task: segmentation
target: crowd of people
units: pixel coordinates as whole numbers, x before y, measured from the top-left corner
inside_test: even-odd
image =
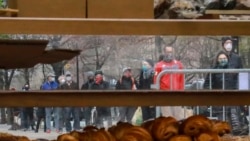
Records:
[[[25,131],[30,128],[36,132],[38,132],[40,122],[43,118],[45,123],[44,132],[50,133],[52,130],[52,124],[54,127],[56,132],[61,133],[65,127],[67,133],[73,130],[80,130],[80,122],[84,117],[86,125],[94,125],[98,127],[104,127],[104,121],[107,121],[108,126],[112,126],[112,119],[110,107],[86,107],[82,108],[76,107],[47,107],[45,108],[37,108],[36,113],[37,117],[36,128],[33,116],[33,108],[21,108],[21,125]],[[175,52],[173,46],[166,46],[158,61],[156,62],[150,59],[146,59],[142,61],[141,71],[140,73],[139,80],[135,79],[131,68],[127,67],[122,70],[122,77],[118,79],[115,88],[117,90],[147,90],[151,89],[151,84],[156,83],[156,78],[162,71],[170,69],[173,70],[184,69],[184,67],[180,60],[175,59]],[[222,47],[214,60],[213,69],[238,69],[243,68],[240,56],[234,52],[232,38],[226,37],[222,39]],[[225,79],[222,79],[222,73],[216,73],[211,75],[211,80],[208,74],[205,80],[204,87],[206,89],[215,89],[219,90],[224,89],[238,89],[238,74],[236,73],[225,74]],[[67,72],[58,78],[58,81],[55,80],[55,76],[52,72],[47,75],[47,80],[41,85],[41,90],[54,90],[58,89],[63,90],[77,90],[78,88],[77,84],[73,81],[71,72]],[[81,90],[106,90],[110,89],[109,83],[104,80],[104,73],[100,70],[93,72],[91,71],[87,73],[87,81],[82,85]],[[183,73],[176,73],[170,74],[169,73],[163,75],[160,80],[160,89],[165,90],[185,90],[185,78]],[[241,112],[241,107],[237,106],[233,106],[229,107],[226,107],[226,120],[232,124],[234,134],[240,134],[242,131],[242,119],[240,116]],[[161,116],[172,116],[179,120],[184,119],[183,107],[179,106],[163,106],[161,109]],[[118,121],[131,122],[134,115],[138,107],[116,107],[118,110]],[[156,117],[156,108],[153,106],[141,106],[143,122]],[[221,120],[222,120],[222,107],[213,107],[213,116]],[[25,84],[23,90],[28,91],[29,89],[29,84]],[[206,110],[200,113],[208,116]],[[96,110],[97,115],[93,115],[93,109]],[[96,116],[94,120],[93,122],[93,116]],[[54,121],[54,125],[50,122]],[[73,121],[73,125],[72,127],[71,121]],[[53,114],[53,120],[52,119],[52,112]],[[84,113],[82,117],[82,113]]]

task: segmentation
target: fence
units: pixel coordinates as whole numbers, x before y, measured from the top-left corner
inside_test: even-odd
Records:
[[[187,87],[186,88],[197,91],[197,90],[201,91],[203,88],[204,80],[200,79],[200,75],[207,76],[209,80],[209,90],[213,91],[212,86],[212,74],[222,74],[222,87],[221,91],[226,90],[225,85],[225,74],[238,74],[238,90],[249,90],[250,86],[249,84],[250,80],[249,73],[250,75],[250,69],[185,69],[181,70],[167,69],[169,70],[165,70],[160,73],[159,74],[156,79],[156,83],[153,85],[151,85],[151,88],[156,89],[160,89],[161,78],[166,74],[170,75],[170,91],[175,91],[171,89],[173,88],[172,84],[173,75],[171,74],[184,74],[185,77],[188,74],[195,74],[194,82],[191,86]],[[213,107],[211,106],[207,109],[209,109],[209,118],[215,119],[219,117],[213,117]],[[224,105],[222,108],[222,120],[226,121],[226,108]],[[161,115],[161,111],[159,106],[156,109],[156,115],[157,117]],[[195,109],[196,113],[194,114],[199,114],[200,108],[198,105]],[[248,106],[248,118],[249,116],[250,110],[250,106]],[[184,111],[184,118],[186,113]],[[250,132],[250,126],[248,126],[249,130]],[[249,117],[247,120],[249,121]],[[186,107],[183,108],[186,109]]]

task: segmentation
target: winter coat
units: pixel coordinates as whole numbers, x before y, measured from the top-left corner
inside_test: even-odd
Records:
[[[137,86],[137,84],[134,78],[130,77],[128,78],[124,76],[122,76],[122,78],[118,80],[116,86],[116,90],[132,90],[134,84],[135,85]]]
[[[223,89],[223,73],[212,73],[211,76],[211,89],[219,89],[219,90]],[[225,73],[224,76],[224,87],[225,85],[224,89],[226,90],[231,89],[237,89],[238,87],[237,83],[235,83],[234,73]],[[209,73],[206,77],[204,85],[204,89],[209,89],[210,87],[210,76]],[[229,66],[226,66],[222,68],[218,66],[216,66],[212,69],[228,69]]]
[[[78,86],[77,83],[74,82],[74,81],[70,81],[72,82],[70,83],[65,82],[65,83],[61,85],[59,89],[64,90],[78,90]]]
[[[169,74],[165,73],[161,78],[160,83],[160,89],[167,90],[184,90],[184,74],[180,73],[175,73]],[[181,62],[176,60],[174,60],[170,62],[161,61],[156,64],[155,67],[154,83],[156,83],[156,79],[160,72],[165,71],[163,70],[167,70],[174,69],[179,70],[183,69],[183,66]]]
[[[147,72],[141,71],[139,79],[139,84],[138,89],[151,89],[151,84],[153,84],[153,81],[154,73],[152,69],[148,69],[150,70],[145,71]]]
[[[87,81],[89,82],[84,83],[81,88],[81,90],[90,90],[91,88],[94,83],[94,82],[95,81],[91,82]]]
[[[44,82],[41,87],[42,90],[54,90],[58,88],[58,83],[54,81],[50,82],[46,81],[48,82]]]

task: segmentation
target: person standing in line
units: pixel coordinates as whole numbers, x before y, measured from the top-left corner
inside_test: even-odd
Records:
[[[139,85],[138,89],[143,90],[150,90],[151,88],[151,84],[153,84],[154,72],[154,64],[153,60],[149,59],[147,59],[142,61],[142,67],[139,79]],[[142,115],[143,121],[146,121],[150,119],[154,119],[156,116],[156,111],[155,106],[142,106]]]
[[[90,71],[88,72],[87,73],[87,82],[82,85],[81,90],[91,90],[91,88],[94,83],[94,72]],[[84,107],[84,114],[86,125],[86,126],[90,126],[91,124],[91,110],[94,108],[92,107]]]
[[[175,59],[174,48],[171,46],[166,46],[164,49],[164,55],[163,60],[157,63],[154,68],[154,83],[156,83],[156,79],[160,72],[164,71],[165,70],[179,70],[183,69],[183,64],[179,61]],[[184,74],[182,73],[167,73],[163,75],[160,80],[160,89],[169,91],[184,90],[185,81],[184,80]],[[186,117],[184,117],[184,112],[182,107],[180,106],[165,106],[161,107],[162,116],[170,116],[174,117],[178,120],[181,120]]]
[[[80,129],[80,108],[78,107],[66,107],[64,108],[65,114],[65,120],[66,132],[70,132],[72,131],[71,118],[71,114],[73,117],[73,130],[75,130],[79,131]],[[65,74],[65,76],[66,82],[59,87],[60,90],[79,90],[77,83],[72,80],[72,75],[68,70]]]
[[[108,123],[108,126],[111,126],[112,124],[111,113],[111,109],[108,107],[96,107],[97,114],[96,125],[98,127],[102,127],[106,126],[104,124],[105,119]],[[94,83],[91,88],[93,90],[106,90],[110,89],[109,83],[108,82],[104,80],[103,72],[101,70],[97,70],[95,73],[95,79]]]
[[[58,89],[58,84],[55,80],[55,75],[53,73],[49,73],[47,76],[47,78],[46,82],[43,83],[41,87],[41,90],[54,90]],[[53,107],[46,107],[45,109],[46,121],[45,119],[46,123],[45,123],[46,125],[46,133],[50,133],[51,131],[51,123]],[[54,117],[55,122],[56,132],[59,132],[60,131],[59,126],[59,120],[58,116],[60,115],[59,110],[58,112],[56,108],[54,108],[54,113],[55,119]]]
[[[132,71],[131,68],[128,67],[123,69],[123,73],[122,77],[118,80],[116,86],[116,90],[136,90],[137,88],[137,83],[135,79],[132,75]],[[132,123],[132,119],[138,107],[130,106],[128,107],[119,107],[120,119],[120,121],[124,122],[128,121],[126,122]]]

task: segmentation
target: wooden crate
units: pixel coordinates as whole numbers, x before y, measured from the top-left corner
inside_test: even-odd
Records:
[[[19,13],[18,16],[21,17],[49,17],[68,18],[85,18],[86,16],[86,0],[18,0],[17,3],[17,8],[19,9]]]
[[[154,15],[153,10],[154,3],[153,0],[89,0],[87,1],[87,5],[88,11],[87,9],[88,14],[88,18],[138,18],[138,19],[142,18],[146,18],[153,19]]]

